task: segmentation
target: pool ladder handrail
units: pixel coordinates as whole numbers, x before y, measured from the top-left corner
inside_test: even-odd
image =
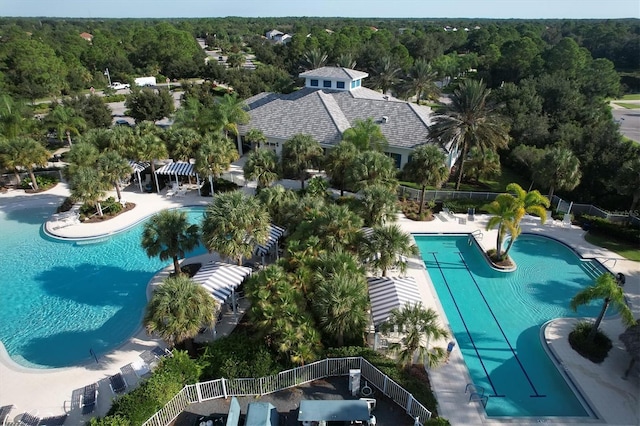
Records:
[[[483,234],[481,230],[477,229],[470,234],[469,233],[469,237],[468,241],[470,246],[471,245],[471,241],[473,237],[476,241],[482,241],[483,237]]]

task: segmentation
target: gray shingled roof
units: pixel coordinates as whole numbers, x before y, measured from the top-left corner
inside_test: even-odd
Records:
[[[339,78],[344,79],[355,80],[368,77],[367,73],[347,68],[341,67],[322,67],[320,68],[304,72],[299,74],[300,78],[312,77],[325,78]]]
[[[390,146],[409,149],[426,143],[427,130],[430,123],[430,108],[409,103],[392,98],[385,100],[382,94],[363,88],[352,91],[333,91],[305,88],[293,93],[285,95],[269,93],[262,93],[246,100],[251,118],[249,123],[239,127],[243,133],[252,128],[260,129],[266,136],[286,140],[299,133],[309,134],[322,144],[336,144],[342,139],[342,133],[358,119],[363,120],[371,118],[378,123]],[[381,122],[383,116],[388,118],[386,123]]]

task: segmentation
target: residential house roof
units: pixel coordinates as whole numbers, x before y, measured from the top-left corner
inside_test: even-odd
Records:
[[[93,35],[89,33],[85,32],[83,32],[79,34],[82,38],[90,42],[92,41],[93,37]]]

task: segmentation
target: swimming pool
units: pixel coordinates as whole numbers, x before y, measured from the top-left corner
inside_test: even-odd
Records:
[[[517,271],[507,273],[496,271],[489,266],[480,249],[475,243],[469,244],[469,236],[437,236],[415,235],[415,239],[464,359],[474,385],[482,388],[489,397],[486,407],[487,415],[493,417],[559,416],[568,417],[588,417],[588,413],[550,359],[540,342],[540,328],[546,321],[560,317],[596,317],[601,306],[596,304],[582,307],[575,313],[569,309],[569,300],[581,289],[591,284],[594,277],[603,272],[603,268],[595,262],[581,260],[571,249],[553,239],[525,234],[515,242],[510,255],[517,265]]]
[[[0,299],[0,339],[12,359],[20,365],[38,368],[64,367],[92,361],[91,350],[99,357],[121,345],[139,329],[146,301],[146,286],[156,272],[172,263],[148,257],[140,245],[143,223],[139,224],[124,232],[106,238],[78,243],[51,239],[43,234],[42,225],[53,212],[55,205],[25,206],[6,205],[0,208],[1,243],[0,248],[0,288],[2,292]],[[189,221],[199,222],[204,208],[188,208]],[[205,248],[199,247],[189,256],[205,253]]]

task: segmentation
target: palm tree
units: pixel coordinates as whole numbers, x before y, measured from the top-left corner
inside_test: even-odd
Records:
[[[498,227],[495,259],[502,262],[507,256],[506,250],[503,254],[502,249],[504,240],[507,234],[510,234],[513,241],[519,234],[519,229],[516,224],[516,217],[518,208],[517,201],[511,194],[499,194],[494,201],[481,207],[492,215],[487,224],[485,229],[489,230]]]
[[[257,190],[259,191],[269,186],[279,178],[279,163],[277,153],[269,149],[260,149],[260,148],[250,153],[244,165],[243,169],[245,177],[250,180],[258,180]]]
[[[490,179],[500,176],[501,172],[500,155],[494,151],[485,151],[484,153],[476,147],[472,147],[469,151],[469,155],[465,163],[465,177],[478,183],[482,179]]]
[[[352,167],[348,171],[348,178],[355,190],[360,190],[368,186],[377,185],[381,185],[387,187],[390,191],[395,193],[397,182],[396,176],[397,172],[394,161],[383,153],[375,151],[365,151],[358,153],[354,159]]]
[[[541,218],[541,223],[544,224],[546,220],[546,210],[550,205],[550,200],[546,197],[540,194],[539,190],[526,191],[516,183],[509,183],[506,188],[508,192],[513,193],[517,203],[517,210],[515,218],[516,234],[512,234],[504,255],[506,256],[521,231],[520,223],[523,217],[527,214]]]
[[[360,229],[363,224],[361,219],[345,205],[339,206],[334,204],[330,204],[319,210],[318,216],[308,224],[308,235],[317,235],[322,236],[320,243],[321,247],[330,250],[336,250],[340,248],[351,249],[355,247],[359,234]]]
[[[421,186],[420,203],[418,215],[421,216],[423,211],[425,189],[429,185],[439,189],[449,176],[449,170],[445,163],[446,156],[439,148],[434,145],[423,145],[414,150],[403,170],[404,175],[409,181],[417,183]]]
[[[65,134],[70,147],[72,145],[71,134],[78,135],[87,127],[85,119],[77,114],[76,110],[70,107],[60,105],[56,104],[56,105],[45,118],[45,122],[48,123],[55,128],[59,140],[62,141]]]
[[[534,175],[535,180],[542,185],[549,187],[549,193],[548,198],[552,199],[555,189],[565,190],[569,191],[577,187],[582,176],[580,169],[580,162],[570,149],[560,146],[555,146],[546,152],[541,161],[537,165]]]
[[[261,148],[262,144],[267,142],[267,138],[262,131],[258,129],[252,128],[247,132],[245,136],[245,140],[250,143],[253,149]]]
[[[631,310],[626,303],[622,287],[618,285],[614,276],[609,273],[604,273],[596,278],[592,285],[582,290],[571,299],[570,306],[573,311],[576,312],[579,306],[588,304],[595,300],[603,299],[603,306],[588,336],[588,341],[593,341],[599,328],[600,324],[606,313],[609,306],[612,305],[617,309],[625,326],[630,327],[636,324],[633,314]]]
[[[427,365],[431,367],[436,366],[444,360],[446,355],[442,348],[436,348],[432,351],[429,351],[429,342],[433,339],[446,339],[449,335],[447,330],[438,324],[438,314],[431,308],[425,309],[420,303],[412,305],[405,305],[400,309],[397,308],[391,311],[390,318],[380,327],[384,330],[390,330],[396,325],[404,330],[403,344],[392,344],[390,347],[391,350],[398,353],[398,361],[400,365],[407,366],[413,365],[415,360],[419,362]],[[426,343],[423,345],[423,338],[426,338]]]
[[[241,68],[243,64],[244,64],[246,59],[244,54],[240,52],[233,52],[235,53],[230,53],[227,58],[227,63],[229,67],[237,69]]]
[[[220,129],[217,123],[216,111],[212,108],[207,108],[201,103],[197,97],[189,97],[186,100],[176,112],[174,123],[172,127],[193,129],[203,136]]]
[[[120,180],[132,174],[132,170],[127,160],[121,157],[117,151],[105,151],[98,159],[98,168],[105,179],[112,183],[116,190],[118,201],[122,200],[119,184]]]
[[[109,131],[109,149],[118,152],[123,158],[130,159],[136,159],[135,144],[135,136],[132,129],[127,126],[117,126]],[[83,137],[86,138],[87,134]]]
[[[32,138],[26,137],[16,137],[5,142],[0,145],[0,161],[7,169],[13,169],[18,183],[22,182],[18,170],[20,168],[25,168],[29,175],[34,190],[37,191],[39,188],[33,171],[35,166],[44,166],[51,155],[49,151],[41,144]]]
[[[103,212],[101,206],[100,201],[104,196],[106,190],[110,184],[103,177],[99,170],[93,165],[89,166],[82,166],[76,168],[71,176],[70,184],[71,194],[73,198],[80,200],[84,203],[96,207],[96,213],[103,217]]]
[[[372,118],[369,118],[365,120],[355,119],[353,126],[345,130],[343,134],[342,140],[353,143],[359,151],[363,151],[372,150],[382,152],[387,147],[388,143],[385,136],[382,133],[380,126],[374,122]]]
[[[435,113],[432,126],[429,127],[428,140],[439,143],[450,151],[459,152],[456,191],[460,188],[463,171],[464,162],[471,147],[478,147],[482,152],[489,151],[494,151],[498,148],[505,148],[509,140],[508,129],[503,120],[486,102],[490,92],[482,81],[464,80],[451,96],[451,103],[444,106]]]
[[[344,192],[348,179],[348,175],[347,171],[351,168],[358,151],[357,147],[353,143],[346,141],[342,141],[334,148],[329,151],[326,157],[324,166],[331,179],[332,186],[340,188],[340,195],[344,197]]]
[[[356,210],[362,218],[364,222],[364,226],[371,227],[381,226],[390,221],[395,221],[397,210],[398,212],[398,199],[394,192],[389,191],[388,187],[381,185],[372,185],[366,187],[359,192],[359,197],[355,200],[356,206]]]
[[[370,80],[375,89],[381,89],[383,94],[387,94],[389,90],[397,84],[400,80],[399,76],[401,69],[397,67],[395,61],[389,56],[385,56],[380,58],[378,63],[373,70],[373,74]]]
[[[170,157],[176,161],[189,161],[190,159],[195,157],[195,153],[202,138],[195,130],[188,128],[171,128],[162,134],[162,138],[165,142]]]
[[[35,128],[37,124],[25,103],[18,100],[14,100],[9,96],[5,94],[0,96],[0,135],[3,135],[10,140],[22,135],[28,134]]]
[[[287,215],[287,210],[298,201],[297,193],[292,190],[284,188],[282,185],[276,185],[271,187],[267,187],[261,190],[257,195],[257,197],[261,204],[264,205],[272,220],[276,224],[280,226],[286,226],[284,219]]]
[[[383,277],[387,277],[387,271],[395,266],[403,273],[406,269],[406,260],[402,257],[413,256],[419,253],[418,248],[412,243],[412,239],[410,235],[403,232],[397,224],[374,228],[372,234],[367,237],[362,238],[359,248],[361,258],[366,260],[374,272],[381,271]]]
[[[100,157],[100,152],[94,144],[83,139],[72,146],[67,155],[68,166],[66,170],[67,175],[72,181],[78,169],[87,167],[91,168],[95,168],[99,157]]]
[[[297,134],[288,140],[283,144],[281,158],[282,167],[285,174],[295,176],[300,180],[302,189],[304,189],[304,183],[307,169],[317,166],[323,154],[322,146],[311,136],[303,134]]]
[[[355,69],[356,65],[356,61],[351,53],[343,53],[336,58],[336,66],[351,69]]]
[[[616,178],[618,192],[633,197],[629,210],[634,211],[640,199],[640,156],[636,156],[636,157],[623,163],[620,173],[617,179]]]
[[[154,292],[152,297],[145,310],[143,324],[149,334],[156,333],[171,346],[184,342],[191,350],[192,340],[203,326],[212,327],[215,323],[218,307],[216,300],[201,286],[185,276],[179,275],[174,277],[167,278]]]
[[[246,110],[248,108],[244,101],[234,93],[233,95],[225,94],[215,105],[215,116],[217,120],[217,123],[226,136],[230,134],[237,136],[238,134],[238,124],[245,124],[249,122],[250,117]]]
[[[172,258],[174,267],[174,274],[178,275],[181,273],[179,259],[184,258],[186,253],[196,248],[199,244],[199,229],[198,225],[189,223],[186,212],[174,210],[165,210],[152,216],[150,220],[145,223],[143,231],[141,243],[142,247],[150,258],[158,256],[162,262]]]
[[[155,176],[155,191],[159,193],[159,186],[156,173],[155,164],[155,160],[167,158],[168,154],[165,144],[157,135],[151,132],[134,137],[134,145],[132,150],[135,154],[136,159],[142,161],[146,161],[150,163],[152,176]]]
[[[207,208],[202,224],[202,237],[205,247],[210,251],[215,251],[228,258],[237,260],[238,265],[241,265],[244,257],[251,257],[256,244],[265,244],[268,237],[269,217],[264,207],[253,197],[238,191],[219,194]]]
[[[362,339],[369,320],[368,310],[369,306],[368,286],[364,274],[354,274],[343,271],[328,275],[321,274],[317,275],[317,284],[312,299],[312,307],[318,320],[318,324],[326,336],[335,336],[338,347],[343,347],[345,338],[350,340],[358,338]]]
[[[317,69],[325,66],[328,58],[327,54],[319,49],[311,49],[305,53],[303,57],[306,69],[309,70]]]
[[[195,166],[197,173],[203,176],[208,176],[210,181],[211,193],[213,196],[214,192],[213,181],[230,168],[231,163],[239,158],[239,154],[234,145],[229,139],[218,133],[212,133],[205,136],[195,156]]]
[[[418,105],[423,98],[423,96],[430,98],[439,94],[439,89],[435,83],[437,79],[437,73],[425,59],[417,59],[414,64],[410,69],[406,78],[406,83],[407,91],[416,95],[416,102]]]

